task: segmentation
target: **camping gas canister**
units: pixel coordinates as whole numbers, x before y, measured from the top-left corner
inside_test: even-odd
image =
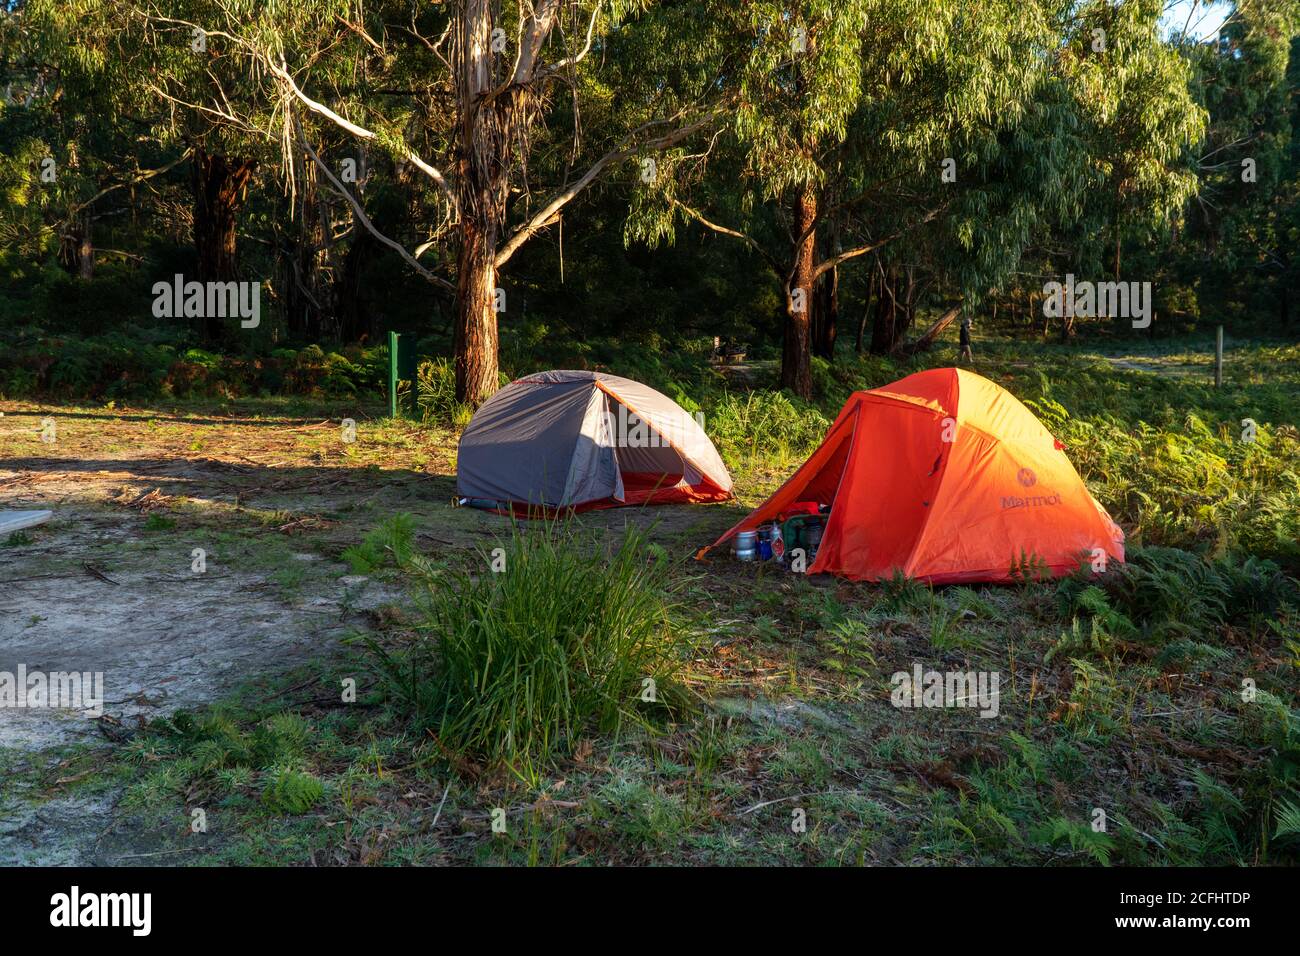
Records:
[[[824,528],[824,524],[820,522],[808,525],[804,533],[804,537],[807,548],[807,557],[810,566],[814,560],[819,550],[823,536]]]
[[[757,539],[756,533],[752,531],[739,532],[736,537],[736,548],[735,552],[737,560],[748,562],[755,560]]]

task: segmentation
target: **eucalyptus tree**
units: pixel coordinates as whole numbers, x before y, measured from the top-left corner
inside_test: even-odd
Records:
[[[85,279],[94,273],[96,258],[95,235],[97,221],[125,213],[140,184],[168,171],[180,162],[148,135],[149,124],[133,108],[130,70],[109,43],[88,42],[86,19],[95,2],[27,1],[0,6],[0,175],[6,186],[0,193],[0,244],[35,260],[55,249],[66,268]]]
[[[965,170],[996,153],[998,133],[1023,115],[1055,42],[1052,2],[996,0],[973,7],[934,0],[813,0],[794,4],[757,2],[718,13],[741,56],[737,67],[726,75],[739,101],[727,131],[732,148],[744,158],[743,199],[709,208],[720,192],[699,169],[726,149],[681,158],[670,167],[674,175],[646,185],[629,235],[654,243],[671,234],[674,221],[690,222],[748,243],[779,279],[785,299],[781,384],[803,397],[811,395],[811,344],[817,284],[832,281],[839,267],[868,257],[948,214]]]
[[[1071,122],[1062,141],[1071,147],[1075,171],[1084,173],[1087,190],[1044,222],[1038,238],[1024,255],[1032,267],[1046,271],[1032,289],[1044,278],[1064,278],[1065,273],[1102,277],[1107,271],[1119,282],[1125,238],[1147,245],[1166,240],[1177,227],[1197,187],[1192,158],[1204,132],[1205,114],[1193,97],[1193,72],[1179,47],[1161,34],[1162,0],[1087,0],[1065,6],[1061,23],[1061,42],[1051,61],[1052,89],[1067,95]],[[1060,338],[1072,336],[1078,318],[1063,292],[1043,299],[1044,333],[1053,319],[1059,319]]]
[[[682,142],[713,119],[707,105],[629,92],[639,109],[626,113],[608,106],[625,92],[602,86],[598,61],[609,34],[650,7],[638,0],[520,0],[512,6],[477,0],[432,4],[327,0],[309,5],[248,0],[158,0],[136,10],[159,36],[173,30],[198,31],[217,61],[242,73],[241,84],[252,84],[246,106],[218,96],[209,101],[183,103],[184,81],[164,91],[176,104],[227,126],[278,140],[285,165],[296,155],[309,157],[324,182],[350,204],[362,227],[455,302],[453,346],[457,399],[476,405],[498,388],[498,311],[504,305],[498,275],[522,244],[555,224],[566,205],[621,162]],[[337,169],[321,153],[322,138],[339,134],[420,174],[441,199],[441,221],[427,223],[427,240],[411,251],[377,228]],[[583,109],[593,99],[609,120],[598,129],[582,124]],[[549,162],[562,139],[549,124],[568,124],[564,163]],[[443,245],[451,245],[451,262],[424,264],[427,252],[436,257]],[[169,80],[184,79],[174,67],[168,67]]]
[[[1205,113],[1193,100],[1191,68],[1178,48],[1162,36],[1161,23],[1165,0],[1090,0],[1076,10],[1075,25],[1060,58],[1061,69],[1073,85],[1097,174],[1104,179],[1103,200],[1090,206],[1108,218],[1114,280],[1120,280],[1123,239],[1130,232],[1143,239],[1166,231],[1169,222],[1177,220],[1198,186],[1191,164],[1191,149],[1199,143],[1205,127]]]
[[[1118,281],[1124,237],[1149,245],[1175,228],[1197,187],[1190,161],[1204,129],[1205,115],[1192,96],[1192,72],[1178,48],[1160,35],[1161,0],[1124,0],[1120,3],[1086,1],[1043,8],[1057,40],[1034,59],[1042,66],[1033,76],[1032,94],[1009,122],[1000,124],[996,139],[976,138],[986,148],[979,150],[948,214],[935,228],[953,241],[933,246],[930,261],[952,275],[970,307],[1008,282],[1019,290],[1026,269],[1031,290],[1059,271],[1101,275],[1106,257]],[[1044,313],[1059,316],[1062,338],[1072,334],[1075,318],[1067,303],[1048,303]]]
[[[1209,115],[1205,140],[1198,152],[1198,191],[1178,246],[1182,282],[1193,295],[1187,306],[1194,311],[1214,310],[1223,318],[1249,309],[1254,292],[1271,293],[1281,328],[1290,326],[1292,297],[1300,262],[1294,251],[1300,241],[1300,96],[1300,3],[1271,0],[1239,0],[1214,39],[1179,38],[1179,47],[1196,71],[1195,93]]]

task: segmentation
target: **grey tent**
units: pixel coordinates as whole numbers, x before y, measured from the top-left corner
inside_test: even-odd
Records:
[[[585,509],[649,503],[715,502],[731,498],[732,479],[699,422],[659,391],[622,377],[586,371],[559,370],[534,374],[514,381],[493,395],[477,412],[460,439],[457,471],[458,493],[466,503],[500,509]]]

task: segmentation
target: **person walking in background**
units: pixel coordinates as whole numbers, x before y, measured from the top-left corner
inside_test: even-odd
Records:
[[[959,352],[958,361],[968,361],[973,366],[973,356],[971,344],[971,318],[969,314],[963,314],[961,321],[959,337],[959,343],[960,347]]]

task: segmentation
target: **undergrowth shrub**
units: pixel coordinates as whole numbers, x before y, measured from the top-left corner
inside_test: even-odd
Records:
[[[300,349],[281,348],[227,354],[189,345],[184,330],[160,331],[129,326],[84,336],[50,335],[38,328],[0,330],[0,397],[114,400],[145,400],[163,397],[218,397],[227,399],[270,394],[346,397],[379,393],[386,376],[386,350],[351,346],[336,352],[312,344]]]
[[[323,783],[314,776],[297,770],[291,767],[278,766],[271,769],[267,776],[262,794],[262,801],[270,809],[277,812],[297,815],[304,813],[320,801],[324,793]]]
[[[341,554],[341,558],[347,563],[354,574],[371,574],[390,563],[400,566],[405,565],[413,555],[414,545],[414,519],[409,513],[397,513],[386,519],[365,535],[360,543],[346,548]]]
[[[1045,395],[1024,402],[1065,446],[1071,461],[1115,520],[1138,533],[1135,543],[1193,550],[1205,554],[1250,553],[1277,561],[1294,574],[1300,570],[1300,483],[1296,476],[1300,460],[1300,434],[1289,424],[1268,425],[1262,417],[1252,441],[1242,441],[1242,420],[1262,412],[1205,407],[1177,412],[1161,408],[1147,396],[1139,398],[1114,381],[1097,381],[1093,395],[1079,403],[1090,410],[1088,417],[1074,416],[1049,394],[1062,389],[1059,382],[1048,385],[1045,378],[1039,388]],[[1211,395],[1205,401],[1224,401]]]
[[[434,421],[460,428],[466,427],[473,416],[474,408],[467,404],[457,401],[455,395],[455,374],[453,364],[446,358],[422,361],[417,368],[415,385],[417,397],[417,402],[423,421]],[[510,378],[502,372],[499,377],[500,386],[508,385]]]
[[[525,781],[535,782],[553,758],[571,751],[585,732],[614,733],[628,721],[647,726],[652,717],[682,703],[676,682],[688,643],[674,616],[669,559],[634,528],[611,547],[559,522],[545,522],[525,529],[515,526],[494,555],[473,571],[439,570],[417,557],[407,564],[416,592],[415,638],[403,646],[387,647],[367,641],[389,693],[418,723],[434,731],[444,747],[507,767]]]
[[[190,794],[209,787],[224,793],[253,787],[260,781],[262,805],[275,813],[304,814],[324,797],[324,785],[307,767],[313,734],[312,726],[299,714],[283,711],[249,724],[218,708],[198,715],[183,712],[151,722],[147,733],[136,740],[137,756],[146,767],[156,764],[163,755],[170,758],[155,774],[147,777],[126,794],[128,806],[150,807],[168,793]]]
[[[736,467],[745,460],[760,457],[771,461],[807,457],[824,439],[830,422],[815,408],[794,402],[781,391],[753,391],[746,393],[728,393],[706,410],[706,431],[730,467]]]
[[[1260,627],[1266,618],[1295,603],[1295,585],[1271,562],[1249,557],[1242,562],[1230,556],[1209,562],[1196,554],[1172,548],[1143,548],[1130,554],[1127,562],[1114,573],[1103,578],[1113,605],[1134,623],[1145,637],[1161,642],[1177,638],[1199,638],[1225,624],[1247,627]]]

